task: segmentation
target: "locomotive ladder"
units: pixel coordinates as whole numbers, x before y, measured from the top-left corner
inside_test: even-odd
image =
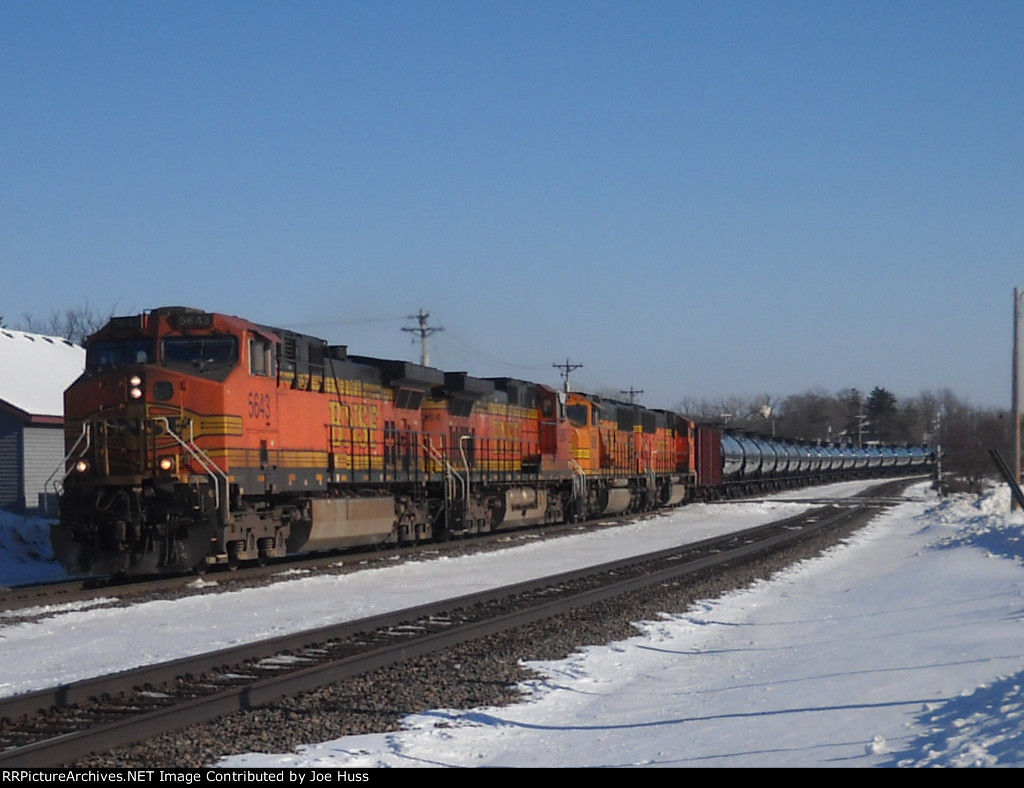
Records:
[[[444,512],[445,528],[449,529],[452,512],[454,508],[454,502],[459,499],[458,492],[456,488],[456,479],[461,486],[464,512],[463,517],[464,524],[468,516],[469,504],[469,473],[467,465],[467,477],[464,479],[438,449],[434,447],[431,440],[427,438],[424,443],[424,447],[431,457],[442,466],[444,477]]]
[[[219,523],[224,526],[231,522],[231,517],[229,509],[229,479],[226,473],[221,470],[208,454],[192,441],[186,441],[171,428],[168,417],[151,417],[151,421],[162,422],[168,435],[174,439],[206,472],[212,481],[215,495],[215,506],[217,510]]]
[[[572,479],[572,497],[576,507],[576,514],[582,518],[586,513],[587,501],[587,480],[585,470],[574,460],[570,458],[569,463],[573,474]]]
[[[657,452],[652,449],[649,455],[646,469],[644,472],[646,476],[646,506],[653,507],[657,500],[656,488],[657,480],[654,457]]]

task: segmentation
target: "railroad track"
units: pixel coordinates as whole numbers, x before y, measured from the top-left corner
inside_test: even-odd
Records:
[[[375,617],[67,685],[0,701],[0,766],[51,766],[67,763],[88,753],[103,751],[306,690],[328,685],[352,676],[546,618],[659,583],[678,582],[717,570],[724,564],[747,561],[831,529],[853,530],[892,503],[863,499],[858,506],[824,506],[775,523],[668,550]]]
[[[107,577],[88,578],[59,582],[0,589],[0,613],[13,613],[35,607],[78,603],[114,597],[122,600],[152,597],[161,594],[181,595],[187,593],[221,591],[234,587],[271,582],[284,573],[294,570],[323,571],[352,571],[359,567],[378,565],[393,565],[395,560],[409,558],[422,559],[427,549],[437,554],[508,547],[510,542],[529,541],[575,533],[580,527],[580,523],[564,523],[535,528],[506,530],[472,537],[422,545],[373,548],[316,554],[304,554],[274,561],[264,566],[243,566],[234,571],[225,567],[201,576],[194,573],[148,578],[132,578],[121,581]],[[620,525],[634,518],[620,516],[602,521],[589,521],[585,527],[592,529]]]

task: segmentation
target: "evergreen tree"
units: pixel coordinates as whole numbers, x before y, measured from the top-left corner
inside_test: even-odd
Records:
[[[897,398],[886,389],[876,386],[869,395],[865,407],[865,413],[870,426],[870,434],[873,439],[886,443],[894,443],[900,441],[898,422]]]

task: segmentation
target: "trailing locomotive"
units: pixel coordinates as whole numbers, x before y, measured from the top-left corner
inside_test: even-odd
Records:
[[[726,434],[675,414],[508,378],[478,378],[400,361],[361,357],[312,336],[184,307],[164,307],[134,316],[116,317],[87,340],[86,372],[65,391],[66,460],[59,520],[51,529],[55,556],[72,573],[139,574],[185,571],[303,552],[370,545],[407,543],[670,506],[689,500],[847,477],[856,473],[919,470],[931,462],[927,452],[906,450],[878,456]]]

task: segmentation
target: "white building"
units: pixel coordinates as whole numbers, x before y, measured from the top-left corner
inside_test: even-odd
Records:
[[[52,476],[62,463],[64,455],[63,419],[63,392],[85,369],[85,349],[63,339],[0,328],[0,508],[18,513],[39,513],[46,507],[50,513],[56,513]]]

